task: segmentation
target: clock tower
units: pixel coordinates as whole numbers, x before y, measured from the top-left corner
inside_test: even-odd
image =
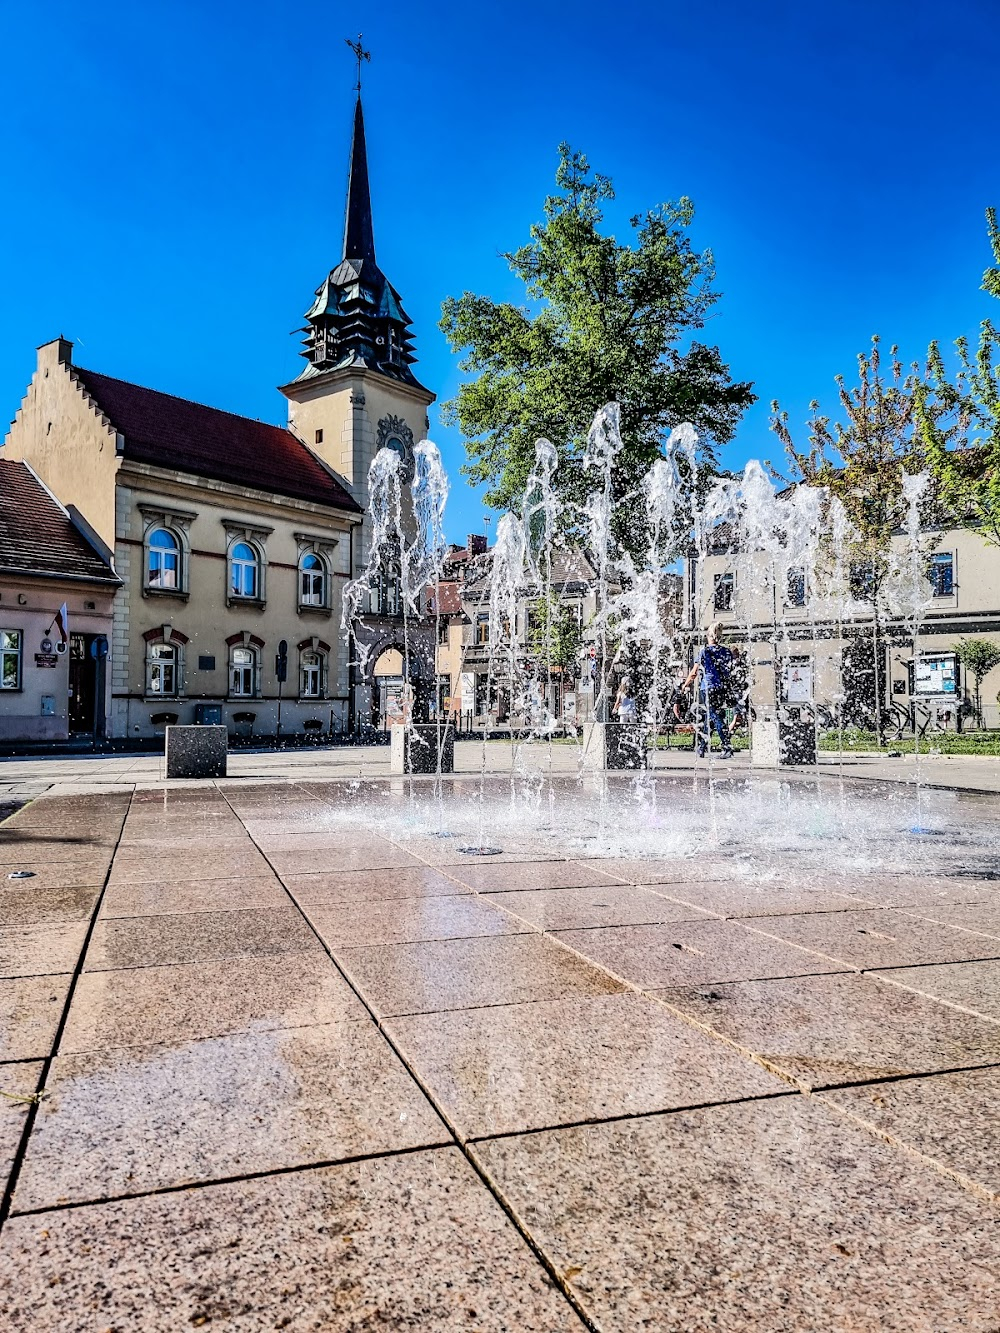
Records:
[[[289,429],[346,482],[354,498],[367,510],[367,472],[374,455],[381,447],[392,447],[411,465],[414,444],[427,436],[427,408],[436,396],[421,385],[413,373],[414,354],[411,324],[398,293],[378,266],[375,247],[362,102],[359,89],[355,106],[341,259],[320,284],[306,316],[302,354],[307,364],[299,376],[280,390],[289,400]]]

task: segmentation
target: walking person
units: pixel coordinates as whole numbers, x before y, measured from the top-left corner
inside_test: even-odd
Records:
[[[711,735],[713,726],[718,733],[724,760],[734,757],[724,711],[730,689],[733,655],[730,649],[720,642],[724,626],[717,622],[709,626],[706,645],[700,652],[684,683],[685,689],[693,686],[703,708],[696,735],[696,746],[698,757],[704,758],[711,745]]]

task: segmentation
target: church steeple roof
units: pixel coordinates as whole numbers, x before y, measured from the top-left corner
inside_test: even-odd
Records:
[[[315,299],[306,316],[303,357],[309,362],[300,379],[351,366],[364,367],[405,383],[420,387],[410,367],[415,360],[410,320],[403,308],[399,294],[383,274],[376,261],[363,111],[359,92],[355,107],[345,217],[343,254],[341,260],[316,290]]]
[[[343,254],[343,258],[368,259],[375,261],[375,253],[364,121],[360,93],[356,101],[347,194]]]

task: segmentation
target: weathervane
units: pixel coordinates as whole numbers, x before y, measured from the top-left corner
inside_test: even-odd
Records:
[[[357,82],[355,89],[360,95],[361,89],[361,75],[362,61],[370,62],[371,58],[370,52],[363,49],[362,42],[362,35],[360,32],[356,42],[349,39],[344,39],[346,44],[350,47],[356,58],[357,62]]]

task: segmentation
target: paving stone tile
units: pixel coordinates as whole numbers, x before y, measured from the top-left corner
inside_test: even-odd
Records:
[[[988,960],[963,963],[879,970],[873,974],[882,980],[993,1020],[1000,1023],[1000,960]]]
[[[759,868],[748,862],[711,856],[699,857],[649,858],[610,858],[601,860],[600,869],[629,883],[644,884],[694,883],[703,880],[711,880],[727,882],[756,882],[762,878]]]
[[[789,1085],[724,1044],[701,1033],[648,998],[631,992],[388,1019],[385,1029],[464,1138],[509,1133],[584,1120],[601,1119],[789,1091]]]
[[[107,859],[82,862],[62,862],[50,864],[43,862],[0,862],[0,895],[4,894],[11,885],[29,885],[36,890],[89,887],[100,888],[106,879],[111,861],[110,854]],[[12,873],[25,870],[32,872],[30,880],[13,880],[9,878]]]
[[[674,899],[727,918],[736,919],[777,915],[832,912],[856,910],[862,905],[857,897],[823,888],[786,888],[767,883],[726,883],[703,881],[690,884],[673,883],[654,886],[656,890]]]
[[[584,1327],[459,1151],[446,1148],[33,1216],[11,1218],[0,1243],[0,1285],[9,1291],[8,1317],[16,1328],[42,1333],[108,1329],[164,1333],[201,1326],[247,1333],[279,1328],[360,1333],[364,1329],[423,1329],[451,1333],[581,1333]]]
[[[311,923],[329,948],[335,951],[350,947],[516,934],[532,930],[531,926],[488,902],[471,895],[452,895],[438,898],[415,898],[373,903],[303,906]]]
[[[486,860],[463,853],[462,848],[484,845],[501,849],[500,854],[488,856],[488,866],[499,869],[506,865],[516,866],[547,861],[566,861],[567,852],[550,839],[545,844],[532,844],[524,838],[505,838],[495,830],[485,830],[486,844],[480,844],[478,829],[472,828],[451,838],[417,837],[400,838],[398,846],[405,849],[415,857],[427,864],[450,868],[459,867],[468,868],[471,862],[479,863]]]
[[[1000,894],[993,902],[972,904],[937,906],[929,907],[925,904],[909,909],[932,921],[966,931],[976,932],[995,941],[1000,941]]]
[[[383,871],[316,872],[311,874],[285,875],[282,881],[301,904],[374,903],[383,900],[470,894],[472,890],[436,869],[418,866],[412,869],[393,869],[390,874]]]
[[[16,977],[0,980],[0,1061],[24,1060],[47,1057],[51,1051],[72,975],[64,973],[47,976]]]
[[[900,875],[892,876],[859,878],[849,891],[867,899],[880,906],[916,909],[934,908],[950,904],[977,903],[1000,903],[1000,882],[984,881],[970,877],[956,878]]]
[[[66,888],[38,888],[33,881],[14,881],[25,886],[16,888],[4,881],[0,881],[0,927],[26,926],[60,922],[88,920],[93,911],[101,889],[97,886]]]
[[[323,1025],[244,1032],[218,1037],[55,1057],[46,1080],[47,1093],[34,1125],[13,1204],[18,1211],[77,1201],[134,1194],[165,1187],[452,1141],[449,1133],[368,1015],[344,1013]]]
[[[474,1145],[473,1153],[554,1265],[568,1280],[601,1333],[689,1333],[693,1330],[836,1330],[840,1333],[953,1333],[996,1328],[1000,1232],[990,1205],[808,1098],[786,1097],[490,1141]]]
[[[603,873],[601,865],[569,860],[538,862],[505,862],[501,864],[465,857],[460,865],[450,871],[453,875],[471,888],[484,893],[600,886],[621,882],[611,872]]]
[[[766,1060],[773,1067],[807,1087],[880,1080],[894,1076],[1000,1063],[1000,1029],[977,1017],[856,973],[663,990],[653,993],[718,1034]]]
[[[488,899],[540,929],[554,930],[637,924],[651,924],[685,920],[703,919],[711,914],[696,907],[676,902],[638,886],[606,883],[602,886],[519,891],[507,893],[491,893]]]
[[[366,1011],[329,959],[318,948],[305,953],[216,959],[119,971],[89,972],[80,976],[60,1045],[60,1054],[184,1040],[235,1033],[324,1023],[340,1013]]]
[[[770,918],[753,923],[752,929],[809,949],[856,968],[875,968],[961,961],[1000,956],[1000,941],[947,928],[911,915],[898,909],[877,909]]]
[[[1000,1067],[953,1072],[834,1090],[818,1094],[820,1098],[870,1126],[879,1135],[925,1157],[983,1192],[995,1201],[1000,1201],[1000,1160],[997,1153],[997,1109],[1000,1104]]]
[[[86,935],[87,922],[71,922],[35,926],[0,928],[0,977],[22,977],[72,972],[77,965]]]
[[[591,960],[632,984],[644,987],[745,980],[763,977],[803,975],[843,969],[841,964],[749,931],[740,922],[688,920],[664,925],[627,926],[557,932],[558,938]]]
[[[282,908],[194,913],[100,920],[96,924],[85,962],[85,971],[93,971],[192,962],[204,959],[319,951],[322,947],[295,908]]]
[[[278,852],[271,854],[268,859],[277,873],[282,876],[318,872],[335,872],[403,868],[413,868],[419,864],[408,852],[388,842],[372,836],[361,836],[355,843],[346,843],[337,847]]]
[[[385,1015],[427,1012],[613,992],[623,989],[619,983],[541,934],[528,934],[346,949],[338,952],[338,961],[378,1014]]]
[[[288,897],[277,878],[269,872],[265,875],[185,881],[180,880],[116,883],[109,885],[102,904],[101,919],[138,916],[234,910],[288,906]]]
[[[110,859],[117,841],[116,836],[81,835],[58,839],[42,836],[36,838],[0,836],[0,861],[5,863],[38,862],[53,864],[84,862],[106,858]]]
[[[17,1099],[30,1097],[36,1093],[43,1066],[41,1062],[34,1063],[0,1064],[0,1105],[0,1195],[6,1191],[10,1174],[21,1140],[30,1103]],[[4,1286],[0,1282],[0,1294]]]
[[[207,842],[198,852],[178,854],[166,850],[163,856],[150,857],[119,853],[112,866],[109,884],[140,883],[148,881],[213,879],[267,875],[270,869],[265,859],[256,849],[234,852],[215,849],[211,843]]]

